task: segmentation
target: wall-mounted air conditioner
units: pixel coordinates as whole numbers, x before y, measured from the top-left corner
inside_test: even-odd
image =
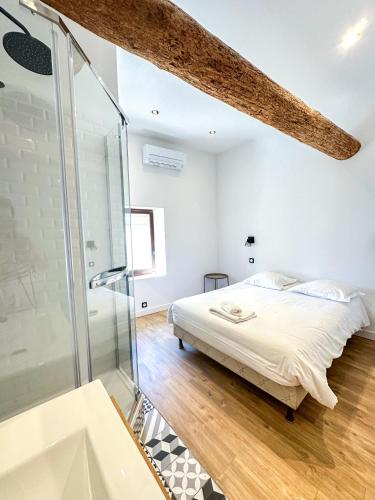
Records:
[[[143,145],[143,164],[149,166],[153,166],[172,169],[177,170],[181,170],[185,166],[186,160],[186,155],[182,152],[148,144]]]

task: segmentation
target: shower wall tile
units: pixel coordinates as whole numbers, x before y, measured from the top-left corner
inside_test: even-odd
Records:
[[[6,97],[0,97],[0,105],[3,110],[9,110],[16,111],[17,108],[16,101],[13,100]]]
[[[18,125],[23,126],[33,127],[33,118],[25,114],[20,113],[14,110],[4,108],[6,109],[2,109],[3,117],[4,120],[10,121],[10,122]]]
[[[32,139],[35,141],[40,141],[45,142],[52,139],[48,137],[48,133],[45,131],[28,128],[20,126],[19,129],[19,134],[23,137],[27,139]]]
[[[54,111],[54,107],[52,103],[47,102],[39,97],[35,95],[31,94],[30,96],[31,100],[31,102],[33,105],[45,110],[53,112]]]
[[[13,135],[17,136],[19,132],[19,130],[18,125],[3,121],[0,125],[0,135],[3,139],[2,143],[5,143],[4,134]],[[1,104],[0,102],[0,106],[1,108]]]
[[[31,402],[46,399],[56,392],[73,386],[71,330],[67,300],[66,266],[63,239],[61,177],[58,159],[59,151],[53,112],[48,115],[54,105],[21,90],[7,87],[1,90],[0,107],[0,186],[0,238],[2,245],[0,252],[0,419],[29,406]]]
[[[9,273],[0,256],[0,353],[8,362],[0,361],[0,416],[28,406],[29,402],[48,397],[56,383],[62,390],[72,384],[70,321],[66,293],[66,268],[63,239],[62,202],[59,150],[53,99],[43,98],[17,88],[7,87],[1,91],[0,104],[0,218],[9,211],[16,236],[13,251],[17,253],[24,269],[30,271],[24,284],[26,292],[17,280],[9,281]],[[108,268],[110,249],[108,243],[109,223],[96,200],[107,200],[105,163],[106,157],[104,134],[108,132],[100,122],[94,122],[88,114],[78,113],[77,123],[84,142],[80,152],[80,170],[84,201],[83,216],[86,229],[85,240],[94,239],[101,251],[91,251],[87,260],[94,261],[96,266],[87,269],[88,277]],[[97,305],[93,294],[89,299],[89,311],[93,314],[90,321],[97,321],[91,333],[93,356],[98,370],[106,371],[114,367],[113,322],[107,312],[113,305],[112,298]],[[69,190],[74,189],[75,185],[71,129],[68,111],[64,116],[67,150],[66,164]],[[74,195],[71,202],[70,222],[73,233],[72,247],[76,257],[79,252],[78,218]],[[120,332],[127,329],[127,317],[118,316]],[[118,210],[118,218],[122,216],[122,199],[112,199]],[[119,258],[122,248],[114,250]],[[83,308],[82,301],[76,307]],[[79,275],[79,266],[74,270]],[[100,313],[100,307],[107,310]]]
[[[8,160],[19,160],[21,157],[21,152],[10,146],[6,144],[4,139],[2,146],[1,144],[1,151],[4,158]]]
[[[24,172],[29,171],[30,168],[33,169],[37,172],[42,168],[46,168],[51,173],[51,163],[49,158],[47,154],[39,153],[41,152],[27,151],[21,151],[20,157],[22,161]],[[58,175],[56,171],[56,175]]]
[[[6,159],[4,159],[4,160],[0,165],[0,180],[10,182],[15,184],[22,183],[23,178],[22,175],[23,175],[21,171],[20,170],[16,168],[12,168],[13,166],[13,162],[8,160],[8,164]]]
[[[24,138],[20,136],[16,136],[8,134],[6,135],[5,136],[5,143],[11,146],[12,147],[17,148],[21,150],[35,150],[35,143],[32,139]]]
[[[18,90],[10,89],[8,88],[6,92],[7,96],[17,102],[30,103],[31,101],[31,95],[29,92],[22,90]]]
[[[18,101],[17,106],[17,110],[20,112],[25,114],[29,116],[34,116],[40,118],[41,118],[45,117],[43,109],[27,104]]]
[[[54,120],[43,120],[38,118],[34,118],[33,121],[33,129],[37,131],[46,132],[55,132],[55,134],[57,129],[56,126],[56,121]],[[56,140],[56,137],[52,135],[51,137],[50,135],[50,140]]]

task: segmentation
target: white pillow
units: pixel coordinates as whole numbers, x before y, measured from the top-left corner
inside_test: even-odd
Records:
[[[341,302],[350,302],[351,298],[357,297],[360,293],[356,288],[344,283],[332,280],[316,280],[300,284],[288,289],[288,292],[295,292],[315,297]]]
[[[283,290],[287,286],[296,283],[297,280],[283,275],[279,273],[275,272],[260,272],[246,279],[244,283],[261,287],[273,289],[278,290]]]

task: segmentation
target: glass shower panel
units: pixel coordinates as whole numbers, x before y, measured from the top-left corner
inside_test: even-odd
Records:
[[[137,353],[136,328],[134,293],[133,259],[132,246],[131,215],[130,190],[128,155],[128,145],[127,128],[122,126],[121,133],[121,142],[120,153],[123,167],[122,172],[123,172],[124,214],[127,257],[127,262],[129,270],[127,284],[127,288],[130,304],[129,310],[130,342],[122,336],[119,337],[120,349],[119,364],[121,369],[128,373],[130,364],[134,382],[138,385],[138,364]]]
[[[1,79],[3,83],[0,89],[0,420],[78,385],[78,372],[73,347],[72,299],[71,276],[67,258],[69,247],[67,231],[67,208],[64,193],[65,176],[60,151],[58,121],[56,63],[54,56],[54,40],[51,23],[45,19],[33,15],[13,1],[5,0],[1,5],[26,26],[33,36],[39,39],[52,49],[53,61],[53,75],[41,75],[24,68],[11,59],[1,45],[0,52]],[[0,20],[0,39],[8,32],[18,30],[10,20],[1,15]]]
[[[117,367],[124,373],[133,380],[137,380],[136,346],[132,345],[133,334],[130,333],[135,332],[134,303],[133,299],[134,293],[132,280],[129,276],[129,272],[132,268],[131,259],[130,228],[127,224],[128,220],[126,214],[130,207],[129,196],[127,170],[127,137],[125,131],[125,127],[119,126],[117,130],[112,130],[106,137],[106,153],[110,232],[111,233],[113,266],[117,267],[126,261],[127,269],[127,278],[116,282],[113,289],[117,292],[114,296],[117,319],[116,329],[117,333]]]
[[[76,128],[84,241],[91,362],[93,378],[101,378],[109,391],[116,393],[112,388],[113,377],[117,377],[120,370],[128,381],[134,380],[136,376],[132,366],[131,351],[132,324],[134,303],[129,291],[128,269],[129,265],[126,244],[123,160],[123,128],[122,117],[73,42],[71,46],[74,92]],[[90,98],[87,97],[87,89],[90,89]]]

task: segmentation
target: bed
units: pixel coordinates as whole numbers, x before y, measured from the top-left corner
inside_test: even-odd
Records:
[[[332,409],[337,402],[337,397],[329,386],[326,375],[327,368],[331,366],[333,360],[340,357],[348,339],[356,332],[368,325],[369,319],[361,297],[355,297],[348,303],[337,302],[291,292],[267,289],[242,282],[234,285],[207,293],[178,300],[172,304],[169,310],[169,320],[174,326],[174,334],[179,340],[181,349],[185,341],[287,405],[287,420],[294,420],[294,413],[308,393],[323,405]],[[248,308],[256,312],[257,317],[243,323],[233,324],[210,313],[208,308],[228,300]]]

